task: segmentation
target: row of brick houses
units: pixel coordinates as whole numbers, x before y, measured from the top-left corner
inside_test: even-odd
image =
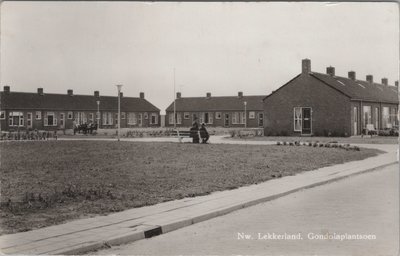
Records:
[[[348,72],[348,77],[336,76],[334,67],[328,67],[326,74],[311,71],[311,60],[303,59],[301,73],[269,95],[245,96],[242,91],[235,96],[211,96],[210,92],[203,97],[183,97],[179,91],[174,101],[167,107],[165,121],[160,114],[160,110],[144,98],[144,92],[138,97],[126,97],[121,94],[121,127],[158,127],[162,124],[168,127],[190,127],[194,122],[205,123],[210,127],[264,128],[264,135],[315,136],[347,136],[358,135],[368,130],[379,130],[399,127],[398,109],[398,81],[395,86],[388,85],[388,79],[383,78],[380,83],[373,82],[373,75],[368,75],[365,80],[356,79],[356,73],[352,71]],[[42,129],[48,130],[63,129],[72,129],[74,120],[77,124],[88,123],[99,123],[100,128],[116,128],[118,120],[118,97],[101,96],[97,90],[91,95],[74,95],[72,90],[68,90],[66,94],[46,94],[41,87],[36,93],[12,92],[9,86],[4,86],[0,101],[0,118],[1,130]]]
[[[176,120],[176,127],[186,127],[191,126],[194,122],[207,124],[207,126],[216,127],[263,127],[264,123],[263,98],[266,96],[244,96],[243,92],[239,92],[237,96],[211,96],[211,93],[207,93],[205,97],[181,97],[181,93],[178,91],[175,101],[175,112],[174,109],[174,101],[166,110],[166,126],[174,126],[174,120]]]
[[[101,128],[115,128],[118,122],[118,97],[102,96],[96,90],[93,95],[74,95],[72,90],[68,90],[66,94],[58,94],[44,93],[43,88],[38,88],[37,93],[15,92],[11,91],[9,86],[4,86],[4,90],[1,93],[1,103],[0,120],[1,130],[27,130],[31,129],[44,130],[73,129],[74,120],[77,125],[85,123],[98,123]],[[121,127],[151,127],[160,125],[160,110],[144,98],[144,93],[140,93],[140,97],[136,98],[132,97],[124,97],[121,92]]]
[[[266,116],[264,134],[269,135],[342,136],[358,135],[368,130],[379,130],[391,128],[398,128],[399,123],[398,110],[399,103],[398,92],[398,81],[395,82],[395,86],[388,85],[388,78],[383,78],[380,83],[373,82],[373,75],[367,75],[365,81],[356,79],[356,73],[352,71],[348,72],[348,77],[336,76],[334,67],[328,67],[326,74],[311,71],[311,63],[310,59],[303,59],[302,64],[302,72],[291,80],[266,97],[264,101],[264,111]]]

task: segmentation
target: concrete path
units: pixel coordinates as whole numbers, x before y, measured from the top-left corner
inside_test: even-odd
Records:
[[[93,252],[94,255],[364,255],[398,255],[399,249],[399,171],[396,165],[392,165],[379,170],[359,175],[328,184],[300,191],[281,198],[236,211],[229,214],[180,229],[173,232],[100,251]],[[346,238],[346,234],[353,236],[360,236],[358,240]],[[326,234],[339,236],[325,239]],[[285,239],[284,234],[290,235],[292,239]]]
[[[109,215],[73,221],[64,224],[16,234],[0,236],[0,251],[5,254],[76,254],[83,253],[113,245],[117,245],[142,239],[165,233],[228,213],[233,211],[263,202],[275,199],[300,190],[324,184],[357,174],[378,169],[384,166],[396,164],[396,153],[397,145],[378,145],[388,152],[384,154],[363,160],[327,167],[293,176],[289,176],[259,184],[228,191],[217,192],[210,195],[167,202],[151,206],[133,209]],[[272,142],[264,142],[260,144],[268,144]]]

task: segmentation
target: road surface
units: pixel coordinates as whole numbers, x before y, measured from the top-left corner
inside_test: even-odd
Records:
[[[138,241],[133,243],[95,252],[92,254],[135,255],[230,255],[234,254],[249,255],[357,255],[398,255],[399,243],[399,183],[398,166],[393,165],[380,170],[352,177],[336,182],[302,191],[268,202],[241,210],[178,230],[152,238]],[[353,241],[349,238],[359,238]]]

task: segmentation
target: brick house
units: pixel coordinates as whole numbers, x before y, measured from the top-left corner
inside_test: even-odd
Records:
[[[246,127],[250,128],[259,127],[263,127],[264,120],[263,103],[262,99],[266,96],[244,96],[242,92],[239,92],[237,96],[222,96],[212,97],[211,93],[207,93],[205,97],[181,97],[181,93],[177,92],[175,103],[176,107],[176,127],[188,127],[192,126],[193,122],[205,123],[209,126],[216,127]],[[168,127],[174,126],[174,102],[172,102],[166,110],[166,116],[165,125]]]
[[[366,81],[357,80],[355,71],[348,72],[348,77],[335,76],[335,67],[328,67],[326,74],[311,71],[311,61],[305,58],[302,62],[302,73],[298,75],[269,95],[264,100],[265,122],[264,135],[289,135],[294,136],[299,135],[330,136],[347,136],[358,135],[367,130],[378,130],[387,128],[398,127],[398,81],[395,86],[388,85],[388,78],[383,78],[381,83],[374,83],[372,75],[366,75]]]
[[[37,93],[16,92],[12,92],[9,86],[4,86],[1,96],[0,108],[0,118],[1,130],[7,131],[24,130],[57,130],[72,129],[74,119],[77,124],[98,122],[100,128],[116,128],[118,120],[118,97],[114,96],[100,96],[99,92],[95,90],[94,95],[74,95],[72,90],[68,90],[66,94],[56,94],[44,93],[43,88],[38,88]],[[121,92],[121,128],[134,127],[156,127],[160,126],[160,110],[144,98],[144,93],[140,93],[140,97],[136,98],[132,97],[124,97]]]

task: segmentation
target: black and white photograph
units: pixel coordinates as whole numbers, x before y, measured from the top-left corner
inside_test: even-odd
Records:
[[[397,2],[248,1],[244,2],[140,1],[1,1],[0,11],[0,254],[5,255],[369,255],[398,255],[400,246],[399,205],[399,79],[400,33],[399,6]]]

